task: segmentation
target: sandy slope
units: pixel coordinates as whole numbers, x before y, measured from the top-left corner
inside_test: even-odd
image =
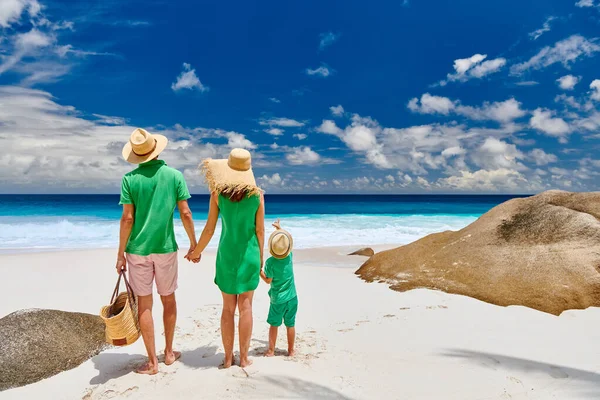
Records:
[[[214,258],[208,254],[198,266],[180,261],[179,316],[176,344],[183,353],[182,361],[170,367],[161,366],[160,373],[154,377],[140,376],[130,371],[144,359],[142,340],[132,346],[104,352],[75,369],[38,383],[0,393],[0,399],[217,398],[241,398],[257,399],[278,398],[369,399],[377,398],[406,399],[590,399],[600,398],[600,309],[567,312],[559,317],[520,307],[501,308],[465,297],[426,290],[416,290],[405,293],[392,292],[383,284],[368,284],[355,277],[354,270],[364,259],[340,256],[345,250],[322,249],[297,252],[296,272],[300,306],[297,322],[299,355],[291,360],[282,356],[271,359],[255,357],[254,365],[244,371],[237,367],[226,370],[216,369],[223,357],[219,333],[220,294],[212,282]],[[20,308],[40,307],[97,313],[101,305],[108,300],[116,275],[113,270],[113,251],[87,251],[7,256],[0,256],[0,272],[3,277],[0,298],[0,317]],[[255,353],[263,352],[267,338],[266,316],[268,309],[267,287],[261,284],[255,298],[255,331],[252,347]],[[160,332],[161,306],[157,304],[155,311]],[[286,345],[282,330],[278,348],[285,349]]]

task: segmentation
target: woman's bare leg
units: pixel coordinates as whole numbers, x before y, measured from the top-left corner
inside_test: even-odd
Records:
[[[253,325],[252,304],[254,290],[238,295],[238,307],[240,316],[239,319],[239,331],[240,353],[240,366],[243,368],[248,366],[253,363],[248,357]]]
[[[225,358],[222,367],[225,368],[229,368],[233,363],[233,352],[235,329],[235,324],[234,320],[235,312],[238,300],[238,296],[224,293],[222,291],[223,303],[223,307],[221,319],[221,333],[225,354]]]

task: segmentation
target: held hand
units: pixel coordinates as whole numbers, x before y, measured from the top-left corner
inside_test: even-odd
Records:
[[[184,258],[188,260],[190,262],[197,263],[199,262],[201,258],[201,254],[195,252],[196,245],[192,245],[194,246],[190,246],[190,248],[187,254]]]
[[[127,269],[126,263],[126,259],[124,255],[119,255],[117,259],[116,266],[117,275],[121,273],[121,271],[126,271]]]

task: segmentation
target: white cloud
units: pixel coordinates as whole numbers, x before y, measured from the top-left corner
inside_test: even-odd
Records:
[[[335,135],[339,135],[343,132],[342,131],[339,127],[338,128],[334,121],[330,120],[323,120],[321,125],[316,129],[318,132]]]
[[[312,76],[317,76],[325,78],[326,77],[330,76],[333,72],[333,70],[332,70],[326,66],[323,65],[315,69],[313,69],[307,68],[305,71],[307,75]]]
[[[567,122],[561,118],[553,117],[554,113],[551,111],[546,109],[538,108],[533,112],[533,116],[530,120],[530,125],[535,129],[542,132],[547,135],[559,138],[564,143],[568,134],[571,132],[571,128]]]
[[[424,188],[428,188],[431,186],[429,182],[424,178],[422,177],[418,177],[416,181],[417,185],[418,185]]]
[[[461,171],[459,175],[438,180],[439,186],[468,191],[486,191],[515,190],[520,188],[525,184],[527,184],[527,180],[520,172],[504,168],[492,170],[483,169],[473,172],[465,171]]]
[[[523,153],[518,150],[516,146],[494,138],[487,138],[485,141],[471,156],[475,165],[487,170],[505,169],[520,170],[527,168],[517,160],[525,158],[524,157]]]
[[[543,24],[542,28],[536,30],[530,33],[529,32],[529,36],[532,40],[536,40],[540,37],[545,33],[550,31],[551,27],[550,23],[557,18],[552,16],[546,19],[546,20]]]
[[[455,102],[449,99],[449,98],[431,95],[428,93],[424,93],[421,97],[419,105],[419,99],[415,98],[410,100],[407,107],[412,111],[421,113],[426,114],[433,114],[438,113],[442,114],[447,115],[455,108]]]
[[[502,123],[506,123],[522,117],[527,113],[521,107],[521,103],[513,98],[500,102],[484,102],[481,107],[464,106],[458,101],[454,101],[446,97],[434,96],[426,93],[422,95],[420,100],[416,98],[411,99],[407,106],[411,111],[426,114],[439,114],[448,115],[451,113],[462,115],[474,120],[494,120]]]
[[[263,131],[271,135],[275,136],[279,136],[283,135],[284,131],[282,129],[276,128],[270,128]]]
[[[548,163],[553,163],[558,161],[558,159],[556,155],[546,153],[541,149],[533,149],[528,155],[532,158],[536,165],[540,166],[550,164]]]
[[[573,90],[576,84],[580,81],[581,77],[574,76],[569,74],[561,77],[556,80],[560,88],[564,90]]]
[[[320,37],[319,49],[322,50],[336,42],[339,38],[340,38],[341,34],[336,34],[332,32],[325,32],[327,33],[322,33],[319,35]]]
[[[588,7],[593,7],[594,5],[594,0],[580,0],[575,3],[576,8],[577,7],[583,8]]]
[[[197,76],[195,69],[193,69],[189,63],[183,63],[183,70],[177,78],[175,82],[171,86],[172,91],[178,91],[183,89],[196,90],[201,92],[205,92],[209,90],[208,86],[203,85]]]
[[[447,158],[457,156],[461,156],[466,154],[466,150],[463,148],[459,146],[455,146],[442,150],[441,155]]]
[[[521,103],[512,98],[505,101],[490,103],[486,102],[479,108],[467,106],[458,106],[456,110],[457,113],[468,117],[475,120],[494,120],[502,123],[506,123],[522,117],[527,113],[521,109]]]
[[[225,136],[228,140],[228,146],[231,148],[255,149],[257,146],[249,140],[243,134],[231,131],[225,133]]]
[[[309,146],[304,146],[291,149],[291,152],[286,155],[286,158],[290,164],[295,165],[313,165],[319,163],[321,157],[318,153],[314,152]]]
[[[0,3],[0,26],[4,28],[8,28],[13,24],[19,22],[19,21],[26,10],[30,17],[34,17],[38,15],[41,9],[40,3],[36,0],[2,0]]]
[[[591,41],[580,35],[573,35],[568,38],[558,42],[553,46],[547,46],[540,50],[537,54],[527,61],[522,63],[511,66],[511,74],[515,75],[519,75],[528,70],[538,70],[547,67],[556,63],[561,63],[566,67],[575,62],[578,58],[586,56],[591,57],[596,52],[600,51],[600,46],[595,41]]]
[[[600,101],[600,79],[596,79],[590,84],[591,94],[591,99],[593,100]]]
[[[340,105],[336,106],[331,106],[330,109],[331,113],[335,116],[342,116],[344,113],[344,108]]]
[[[305,125],[305,122],[301,122],[293,119],[285,118],[277,118],[273,117],[268,119],[261,119],[259,122],[260,125],[287,127],[290,128],[297,127],[301,127]]]
[[[0,148],[4,149],[0,157],[0,186],[4,192],[36,192],[40,190],[55,192],[74,191],[86,191],[104,192],[116,190],[120,184],[120,176],[134,168],[121,158],[121,148],[135,127],[126,124],[123,118],[97,115],[92,119],[83,118],[82,113],[73,107],[58,104],[50,93],[44,91],[12,86],[0,86]],[[225,158],[229,152],[231,146],[256,147],[241,134],[204,128],[186,129],[177,125],[171,129],[146,127],[150,132],[164,134],[171,140],[163,155],[170,165],[185,172],[191,183],[203,186],[201,177],[197,171],[197,165],[205,157]],[[207,142],[212,139],[220,141],[224,138],[228,140],[228,145],[220,145]],[[261,155],[256,153],[252,156],[257,162],[261,162]]]
[[[454,66],[455,73],[447,75],[447,79],[439,82],[439,84],[443,86],[447,84],[448,82],[459,81],[463,82],[475,78],[480,79],[491,74],[498,72],[506,63],[506,59],[501,57],[491,60],[484,61],[488,55],[476,54],[468,58],[454,60]]]
[[[515,83],[515,85],[520,86],[534,86],[539,85],[539,82],[530,80],[528,81],[520,81]]]
[[[294,134],[293,137],[297,138],[299,140],[305,140],[308,136],[305,134],[299,133],[301,134]]]
[[[270,97],[269,100],[274,103],[281,103],[281,99],[280,101],[279,99],[274,97]]]
[[[279,173],[274,173],[272,176],[264,175],[261,177],[259,177],[259,180],[266,184],[270,186],[283,186],[285,183],[284,179],[282,179]]]

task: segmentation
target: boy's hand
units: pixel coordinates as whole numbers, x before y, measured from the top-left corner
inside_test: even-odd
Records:
[[[280,220],[278,217],[277,221],[272,224],[272,226],[276,228],[278,230],[280,230],[281,229],[280,224]]]

